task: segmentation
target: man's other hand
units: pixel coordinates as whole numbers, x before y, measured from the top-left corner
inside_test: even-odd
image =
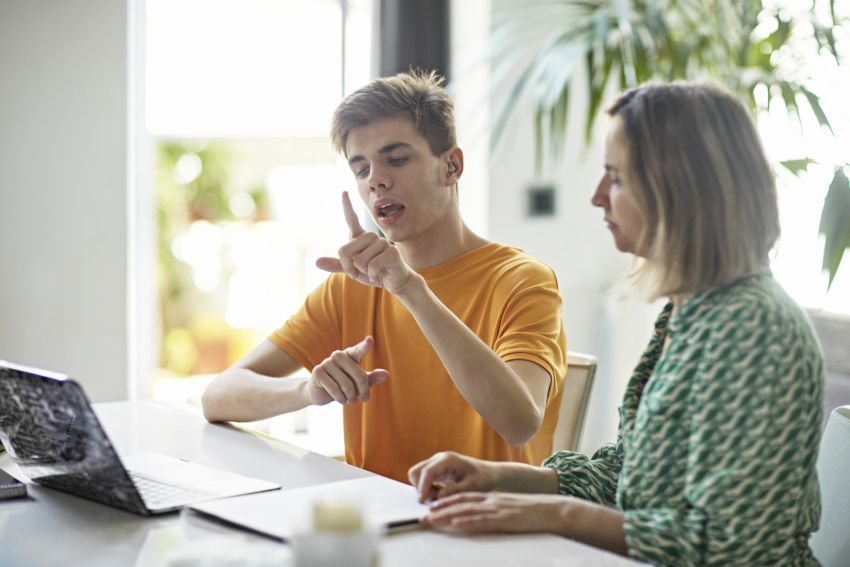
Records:
[[[330,356],[313,368],[307,388],[307,396],[310,403],[314,405],[324,405],[332,401],[336,401],[342,404],[352,404],[358,401],[366,402],[369,398],[370,388],[378,384],[386,382],[390,376],[389,371],[382,369],[376,369],[366,372],[359,363],[372,347],[374,340],[371,336],[367,336],[361,342],[342,350],[334,351]]]

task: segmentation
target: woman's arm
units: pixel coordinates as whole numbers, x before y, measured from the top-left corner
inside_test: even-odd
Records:
[[[558,479],[558,491],[562,494],[609,506],[615,506],[619,472],[622,466],[622,446],[618,439],[618,443],[608,443],[594,453],[590,458],[580,452],[564,451],[556,453],[545,460],[542,466],[556,470]]]
[[[560,535],[623,555],[627,554],[626,542],[623,530],[623,513],[615,509],[574,498],[554,495],[537,495],[494,493],[464,493],[438,500],[432,507],[430,514],[421,521],[425,527],[446,527],[470,533],[501,533],[546,532]]]
[[[485,492],[495,490],[499,491],[556,494],[558,490],[557,472],[549,468],[537,467],[523,463],[501,462],[492,462],[474,458],[448,451],[439,453],[411,467],[408,474],[411,483],[419,493],[420,502],[445,498],[451,495],[469,491]]]

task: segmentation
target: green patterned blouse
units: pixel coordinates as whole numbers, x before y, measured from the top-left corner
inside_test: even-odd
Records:
[[[657,565],[817,565],[808,546],[809,534],[819,526],[820,494],[815,468],[820,434],[824,374],[822,353],[808,319],[768,273],[760,273],[687,299],[671,318],[672,304],[666,306],[656,322],[655,332],[629,382],[622,404],[617,442],[603,446],[590,458],[575,452],[557,452],[543,463],[559,472],[560,492],[624,510],[624,533],[630,556]],[[670,335],[667,352],[661,352],[666,335]]]

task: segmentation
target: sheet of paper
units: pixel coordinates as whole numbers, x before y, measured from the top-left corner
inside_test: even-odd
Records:
[[[412,524],[427,513],[429,507],[419,503],[415,489],[411,486],[380,476],[372,476],[366,478],[335,482],[308,487],[210,501],[192,505],[190,509],[274,538],[285,540],[292,536],[293,531],[309,523],[313,503],[319,500],[355,500],[360,502],[367,520],[391,529],[395,527]]]

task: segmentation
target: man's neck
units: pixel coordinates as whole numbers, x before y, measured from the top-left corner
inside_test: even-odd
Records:
[[[488,243],[488,241],[471,231],[462,221],[458,220],[458,226],[453,229],[441,231],[433,235],[421,235],[417,239],[401,242],[396,244],[405,262],[414,270],[422,270],[445,263],[463,254]]]

